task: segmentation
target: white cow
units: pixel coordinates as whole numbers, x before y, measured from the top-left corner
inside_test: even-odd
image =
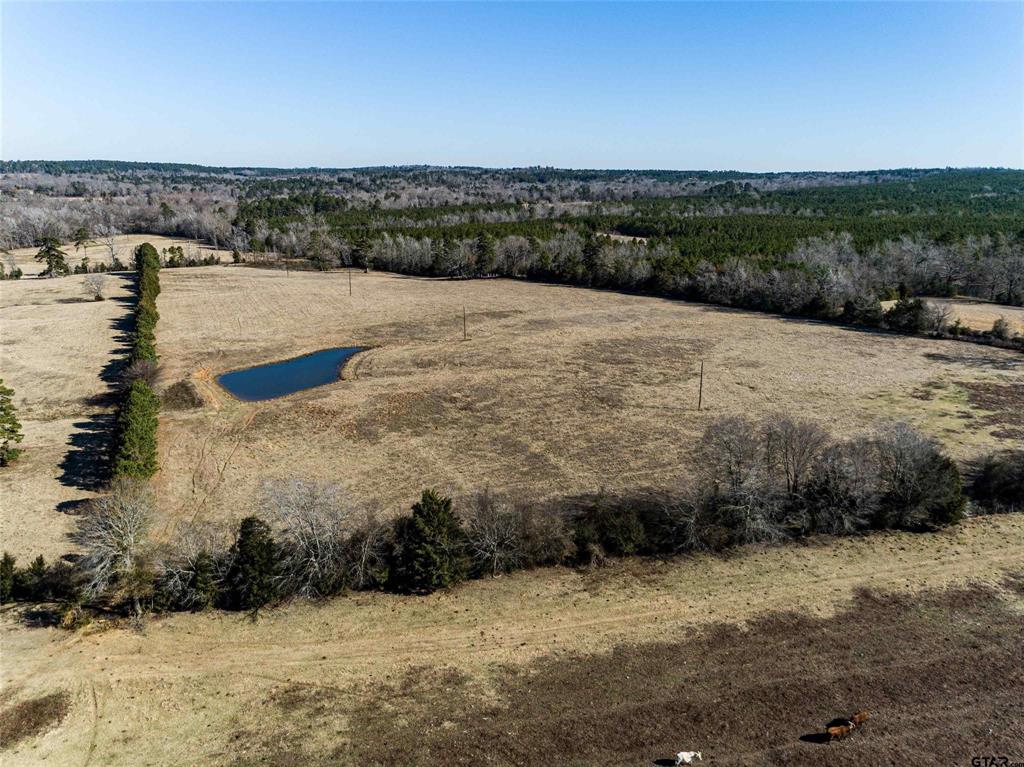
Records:
[[[702,753],[699,751],[681,751],[676,756],[676,765],[687,764],[692,764],[696,760],[702,761]]]

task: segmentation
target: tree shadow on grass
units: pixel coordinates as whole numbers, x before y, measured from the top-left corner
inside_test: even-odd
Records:
[[[64,485],[83,490],[96,490],[106,484],[109,478],[110,460],[110,452],[115,423],[115,415],[111,413],[97,413],[73,424],[75,430],[69,437],[70,450],[66,453],[60,465],[62,472],[58,480]]]
[[[109,481],[111,453],[116,417],[113,412],[94,413],[73,424],[74,431],[69,438],[70,449],[61,461],[59,481],[64,485],[84,490],[97,490]],[[135,328],[134,308],[136,301],[134,290],[136,279],[134,273],[115,276],[125,283],[130,293],[108,299],[123,310],[111,320],[110,326],[115,332],[113,340],[115,345],[99,376],[107,385],[107,390],[85,398],[85,404],[92,407],[115,408],[119,400],[127,354],[131,345]],[[75,514],[81,502],[71,501],[60,505],[59,510]]]

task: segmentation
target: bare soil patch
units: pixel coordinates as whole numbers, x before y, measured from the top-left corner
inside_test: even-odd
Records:
[[[70,696],[64,690],[6,705],[0,711],[0,749],[7,749],[23,741],[59,725],[67,714],[70,707]]]
[[[961,386],[968,392],[968,396],[972,405],[989,413],[981,418],[983,423],[997,427],[992,433],[1000,438],[1019,441],[1024,440],[1024,383],[1010,383],[962,382]]]
[[[662,763],[680,750],[702,750],[705,760],[724,765],[772,765],[956,764],[972,755],[1004,754],[1019,758],[1024,735],[1019,696],[1024,680],[1019,654],[1024,617],[992,587],[977,586],[909,595],[859,590],[851,605],[833,617],[817,618],[795,612],[770,613],[744,625],[717,624],[676,640],[618,646],[609,653],[547,657],[520,667],[506,667],[493,677],[494,689],[485,694],[455,669],[411,669],[393,683],[361,687],[352,723],[353,741],[331,757],[343,763],[377,765],[412,763],[420,765],[570,765]],[[869,708],[871,720],[844,742],[829,744],[820,742],[826,722]],[[303,716],[330,720],[316,698],[300,710]]]

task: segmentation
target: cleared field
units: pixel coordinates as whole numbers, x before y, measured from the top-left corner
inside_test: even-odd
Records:
[[[0,377],[15,390],[14,401],[25,433],[20,459],[0,471],[0,533],[3,548],[22,559],[40,554],[52,559],[73,548],[68,536],[75,528],[73,513],[80,502],[92,496],[103,476],[100,469],[112,422],[113,402],[109,395],[125,345],[124,335],[131,312],[132,275],[108,274],[104,301],[85,300],[82,276],[0,282]]]
[[[6,608],[0,620],[4,650],[2,707],[65,689],[72,697],[64,724],[18,744],[4,756],[4,764],[217,765],[354,765],[485,763],[498,764],[650,764],[683,748],[701,748],[718,764],[881,764],[900,757],[908,764],[946,764],[957,754],[1003,753],[1021,742],[1019,641],[1024,594],[1006,587],[1008,574],[1024,569],[1024,517],[978,518],[937,535],[886,534],[667,561],[625,561],[594,571],[547,569],[473,583],[424,598],[366,594],[267,611],[255,622],[233,614],[171,615],[152,621],[144,631],[99,626],[74,634],[20,626],[32,614]],[[874,710],[872,725],[849,741],[828,747],[799,741],[801,735],[820,731],[823,722],[863,705]],[[960,587],[969,582],[987,583],[990,589],[927,596],[924,591]],[[858,598],[860,587],[890,591],[896,597]]]
[[[152,244],[159,251],[172,246],[179,246],[183,248],[185,255],[197,258],[205,257],[209,255],[217,255],[226,263],[231,262],[231,251],[213,248],[207,245],[183,238],[148,235],[131,234],[116,236],[115,251],[120,261],[127,265],[131,264],[134,251],[137,246],[145,242]],[[111,261],[110,248],[98,237],[84,247],[76,249],[73,243],[66,243],[61,248],[66,252],[69,265],[74,266],[80,263],[83,257],[88,257],[92,265],[103,263],[109,265]],[[26,276],[37,276],[45,267],[34,259],[39,249],[35,247],[12,249],[11,254]]]
[[[721,764],[874,764],[885,754],[919,764],[1006,748],[1019,741],[1011,711],[1020,684],[1016,664],[1024,601],[1009,575],[1024,570],[1024,515],[977,519],[935,535],[884,534],[665,561],[627,560],[593,571],[547,569],[478,582],[423,598],[370,593],[265,611],[256,622],[229,613],[163,615],[141,630],[99,622],[77,634],[38,627],[40,616],[24,606],[0,610],[0,717],[66,690],[66,716],[10,743],[3,764],[226,765],[451,764],[450,755],[498,764],[649,764],[682,748],[702,748]],[[635,296],[498,280],[466,283],[355,273],[351,298],[346,275],[212,267],[163,271],[158,334],[163,386],[190,377],[206,399],[203,408],[161,414],[162,469],[156,480],[165,527],[180,519],[238,517],[263,477],[316,476],[343,482],[358,500],[391,511],[406,507],[426,483],[461,493],[487,486],[533,496],[673,483],[706,421],[722,413],[797,412],[846,434],[898,415],[934,434],[961,460],[1013,440],[1024,357],[962,343],[926,341]],[[4,377],[16,387],[27,435],[23,460],[0,473],[5,541],[20,555],[67,552],[73,523],[63,502],[88,498],[86,460],[96,448],[82,422],[107,416],[106,378],[115,367],[126,301],[76,303],[81,277],[0,285]],[[343,381],[271,402],[239,403],[212,382],[218,372],[347,344],[373,347],[347,367]],[[798,739],[858,705],[875,709],[876,722],[850,742],[827,747]],[[705,410],[696,411],[698,359],[705,359]],[[857,597],[860,587],[884,589],[895,596]],[[63,475],[69,455],[83,484]],[[469,340],[461,340],[465,305]]]
[[[961,461],[1015,439],[1004,423],[1024,396],[1021,354],[963,343],[924,340],[647,297],[506,280],[463,282],[353,273],[351,298],[346,273],[283,273],[253,269],[213,267],[164,271],[157,333],[164,386],[191,377],[208,400],[204,408],[162,414],[160,440],[163,469],[156,479],[167,520],[235,516],[249,507],[261,479],[300,476],[330,479],[347,486],[356,500],[388,512],[407,507],[427,485],[459,495],[488,487],[534,498],[588,491],[671,485],[680,479],[695,439],[711,419],[728,412],[759,416],[776,410],[817,419],[834,432],[848,435],[891,418],[905,419],[938,438]],[[344,381],[264,403],[239,403],[213,381],[219,373],[336,346],[369,346],[345,368]],[[998,386],[1006,413],[983,409],[967,386]],[[697,412],[699,360],[705,360],[704,409]],[[463,306],[469,338],[463,341]]]

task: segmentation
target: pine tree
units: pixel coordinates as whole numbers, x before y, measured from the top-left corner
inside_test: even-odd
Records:
[[[475,255],[476,259],[475,270],[476,274],[487,274],[493,271],[496,259],[494,238],[488,232],[482,232],[476,237],[475,250]]]
[[[48,277],[63,276],[71,273],[66,260],[67,255],[60,247],[59,241],[52,237],[45,237],[38,241],[40,248],[34,259],[47,265],[41,274]]]
[[[22,441],[23,436],[13,403],[13,390],[3,385],[4,380],[0,379],[0,466],[6,466],[22,452],[13,445]]]
[[[227,576],[229,608],[256,611],[271,601],[276,596],[277,548],[268,525],[256,517],[250,516],[242,520],[237,538],[232,548],[232,563]]]
[[[395,526],[395,566],[389,577],[390,585],[398,590],[416,593],[428,593],[457,584],[466,579],[469,568],[465,534],[457,517],[452,510],[452,500],[439,494],[434,490],[426,490],[418,503],[413,506],[411,516],[400,518]]]
[[[72,234],[72,241],[75,247],[76,254],[79,249],[86,249],[90,243],[91,239],[91,234],[88,228],[84,226],[79,226]],[[87,256],[83,256],[83,261],[87,262]]]

